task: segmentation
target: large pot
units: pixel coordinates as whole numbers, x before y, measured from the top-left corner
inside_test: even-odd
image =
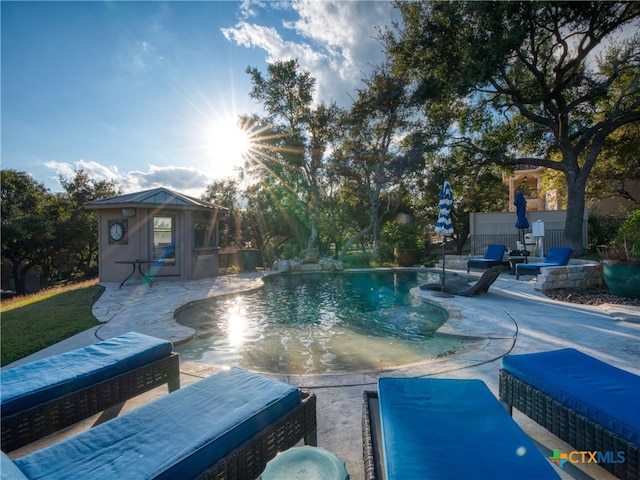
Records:
[[[607,286],[612,293],[618,296],[637,299],[640,299],[640,261],[633,261],[627,262],[608,260],[602,261],[602,271],[604,280]]]
[[[406,267],[413,266],[416,264],[418,252],[417,248],[394,248],[394,255],[397,265]]]

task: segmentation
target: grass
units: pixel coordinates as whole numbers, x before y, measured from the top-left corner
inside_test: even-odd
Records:
[[[96,279],[68,286],[46,290],[32,295],[21,296],[8,300],[3,300],[0,306],[0,364],[4,366],[97,325],[99,323],[92,313],[92,306],[102,293],[104,289],[96,284]]]

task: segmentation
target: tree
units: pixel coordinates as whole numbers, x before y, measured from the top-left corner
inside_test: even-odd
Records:
[[[58,243],[62,246],[51,260],[52,274],[56,275],[58,280],[97,276],[99,247],[98,234],[98,219],[96,213],[84,208],[84,204],[93,200],[115,196],[121,193],[114,180],[102,180],[98,181],[91,179],[85,171],[81,169],[74,172],[74,177],[69,179],[59,176],[59,182],[66,192],[57,195],[60,210],[64,212],[64,221],[57,230]]]
[[[451,211],[451,217],[454,228],[452,239],[457,254],[461,255],[470,233],[469,214],[473,212],[496,211],[508,211],[508,187],[503,183],[501,173],[496,165],[479,163],[473,153],[467,149],[455,148],[446,152],[435,152],[429,155],[424,175],[419,180],[415,194],[411,198],[415,199],[413,208],[417,211],[424,211],[427,223],[435,227],[439,212],[439,194],[444,180],[450,180],[454,197],[453,207]]]
[[[640,37],[636,34],[625,39],[615,39],[622,27],[636,28],[640,17],[640,2],[397,2],[397,6],[402,14],[403,26],[383,31],[383,39],[397,72],[416,80],[416,97],[423,102],[429,117],[455,121],[454,141],[479,155],[480,161],[509,166],[522,164],[535,165],[562,172],[567,186],[567,214],[564,241],[578,253],[583,249],[582,235],[586,185],[608,140],[627,125],[640,121]]]
[[[243,245],[243,241],[242,226],[242,215],[239,204],[239,182],[231,177],[223,180],[216,180],[212,184],[208,185],[205,192],[201,197],[202,201],[207,201],[226,208],[224,221],[220,232],[219,245],[222,248],[235,245]]]
[[[81,170],[76,172],[75,178],[70,181],[60,179],[66,193],[54,194],[26,173],[13,170],[2,170],[2,257],[12,264],[12,274],[18,295],[27,293],[25,279],[29,270],[39,267],[47,281],[73,278],[88,275],[97,264],[98,244],[97,221],[94,214],[85,210],[83,204],[91,200],[117,194],[114,184],[106,181],[94,182]]]
[[[32,268],[40,265],[47,257],[50,250],[48,246],[53,239],[53,233],[55,229],[55,219],[52,214],[55,214],[55,196],[49,192],[43,184],[36,181],[26,173],[13,170],[2,170],[1,192],[2,234],[2,259],[10,261],[17,294],[26,294],[26,273]]]
[[[247,73],[251,76],[253,87],[250,96],[262,103],[268,115],[261,123],[269,126],[260,131],[259,135],[254,136],[252,158],[249,163],[258,169],[262,178],[270,177],[269,182],[283,183],[287,189],[300,195],[299,201],[308,209],[307,217],[309,222],[310,232],[306,248],[316,248],[319,232],[319,222],[322,200],[322,177],[325,166],[324,155],[332,135],[332,128],[337,109],[335,105],[321,103],[316,107],[312,108],[315,81],[307,71],[300,72],[298,62],[294,60],[277,62],[268,66],[266,80],[256,68],[247,68]]]
[[[415,155],[405,155],[402,150],[402,140],[410,126],[414,126],[410,120],[411,110],[406,94],[406,85],[402,78],[393,76],[386,67],[377,68],[364,82],[366,87],[358,91],[358,97],[348,114],[344,115],[344,137],[332,157],[331,168],[334,174],[351,183],[363,199],[370,217],[368,224],[354,234],[345,244],[338,258],[343,259],[350,246],[368,234],[372,234],[374,258],[378,256],[380,248],[381,214],[380,199],[384,189],[399,182],[409,169],[423,165],[422,151]],[[417,137],[410,137],[410,143],[415,141]]]

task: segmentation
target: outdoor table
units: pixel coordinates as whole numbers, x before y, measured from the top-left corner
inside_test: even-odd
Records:
[[[332,452],[321,447],[307,446],[295,447],[280,453],[268,463],[266,468],[260,476],[260,480],[280,480],[284,479],[291,480],[348,480],[349,476],[344,461]]]
[[[515,275],[515,269],[517,264],[526,263],[527,263],[527,257],[525,256],[510,256],[509,259],[509,275]]]
[[[153,260],[144,260],[136,259],[134,260],[124,260],[114,262],[117,264],[128,264],[132,265],[132,272],[119,284],[119,289],[123,286],[128,279],[132,277],[137,269],[141,275],[144,281],[148,282],[150,288],[153,284],[153,281],[150,276],[144,273],[141,269],[141,264],[152,264],[156,262]]]

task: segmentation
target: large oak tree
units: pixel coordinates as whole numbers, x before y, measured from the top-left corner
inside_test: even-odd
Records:
[[[492,162],[508,167],[523,164],[540,166],[562,172],[567,186],[567,216],[565,228],[565,243],[579,253],[583,248],[583,216],[587,183],[598,162],[603,160],[602,152],[607,142],[627,126],[640,121],[640,37],[637,33],[640,20],[640,2],[397,2],[397,6],[402,14],[402,24],[382,32],[385,44],[397,72],[415,80],[417,99],[423,103],[430,118],[450,120],[453,142],[472,151],[477,162]]]

